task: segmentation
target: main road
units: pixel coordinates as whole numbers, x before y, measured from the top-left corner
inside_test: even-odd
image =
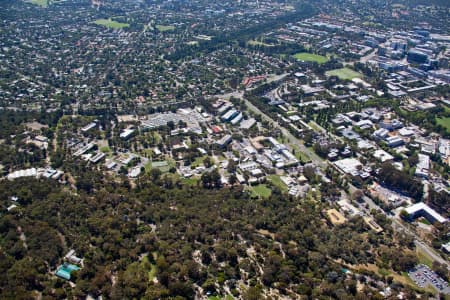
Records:
[[[395,216],[391,216],[389,217],[392,221],[392,226],[396,231],[405,232],[410,235],[414,237],[414,242],[415,246],[429,257],[434,261],[438,262],[441,264],[446,265],[448,270],[450,270],[450,262],[444,259],[433,249],[422,241],[418,235],[407,227],[406,225],[402,224],[400,220]]]

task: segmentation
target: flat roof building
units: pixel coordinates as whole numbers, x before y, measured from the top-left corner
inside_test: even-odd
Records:
[[[422,154],[418,154],[418,162],[416,168],[415,175],[420,177],[427,178],[428,178],[429,174],[430,164],[430,157],[427,155]]]
[[[383,162],[392,160],[395,158],[392,155],[385,151],[381,149],[377,149],[373,154],[373,156],[379,160],[379,161]]]
[[[97,126],[98,125],[94,122],[92,122],[90,123],[84,127],[82,128],[81,129],[82,132],[87,132],[93,128]]]
[[[355,171],[357,172],[358,168],[362,167],[362,163],[361,165],[360,161],[355,158],[348,158],[340,160],[339,160],[333,163],[344,173],[350,174]]]
[[[240,123],[240,128],[243,129],[250,129],[256,122],[257,121],[253,118],[248,118],[250,119],[244,120]]]
[[[7,178],[10,180],[12,180],[23,177],[36,177],[37,175],[37,169],[35,168],[30,168],[28,169],[15,171],[9,174],[8,174]]]
[[[220,139],[221,140],[216,141],[216,142],[220,147],[224,147],[228,145],[232,140],[232,136],[230,135],[225,135],[225,136]]]
[[[239,114],[238,110],[232,109],[230,110],[223,115],[222,115],[221,119],[226,122],[230,121],[231,120]]]
[[[56,272],[55,275],[59,277],[64,279],[69,280],[71,279],[71,274],[73,271],[77,271],[81,268],[73,264],[65,263],[59,267]]]
[[[391,136],[386,138],[387,145],[392,148],[399,146],[404,144],[404,140],[398,136]]]
[[[433,209],[431,208],[426,204],[422,202],[420,202],[406,208],[405,210],[408,214],[411,220],[419,217],[423,217],[427,219],[430,223],[437,223],[435,222],[444,223],[448,221],[448,220],[442,216]]]
[[[120,133],[120,138],[125,139],[127,139],[131,137],[135,131],[134,129],[125,129],[124,131]]]
[[[103,152],[98,152],[98,153],[89,159],[89,161],[93,163],[97,163],[101,160],[106,156]]]

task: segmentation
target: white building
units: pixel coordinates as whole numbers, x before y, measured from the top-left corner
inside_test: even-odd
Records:
[[[430,157],[427,155],[422,154],[418,154],[418,159],[419,159],[418,163],[416,167],[415,175],[421,177],[426,178],[429,176],[430,162]]]
[[[427,219],[430,223],[436,223],[434,222],[444,223],[448,221],[447,219],[442,216],[423,202],[420,202],[406,208],[405,210],[408,214],[411,220],[412,219],[419,217],[423,217]]]

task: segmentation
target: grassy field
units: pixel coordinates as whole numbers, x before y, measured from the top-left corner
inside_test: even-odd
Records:
[[[148,277],[149,281],[153,281],[156,276],[158,269],[156,265],[149,262],[148,256],[146,256],[142,259],[141,264],[140,268],[141,267],[147,269],[150,265],[150,269],[148,272]],[[153,256],[156,261],[154,253],[152,253]],[[156,257],[157,259],[157,254]]]
[[[252,196],[253,197],[257,197],[266,198],[270,197],[271,193],[271,190],[264,184],[260,184],[251,188]]]
[[[361,78],[362,76],[363,75],[359,73],[348,68],[340,68],[342,69],[337,69],[329,71],[326,72],[326,75],[329,76],[336,76],[343,80],[350,80],[354,78]]]
[[[200,180],[200,178],[198,177],[192,177],[188,178],[182,178],[181,181],[183,184],[193,186],[197,186],[197,185]]]
[[[431,258],[426,254],[419,250],[417,250],[416,253],[419,260],[419,263],[426,265],[431,268],[432,267],[433,259]]]
[[[104,146],[100,148],[100,151],[104,153],[108,153],[112,151],[111,150],[108,146]]]
[[[202,166],[204,161],[208,156],[206,154],[205,156],[197,157],[191,165],[191,166],[195,167]]]
[[[307,154],[300,151],[298,147],[294,145],[290,144],[294,151],[295,149],[295,154],[296,158],[300,160],[302,163],[306,163],[311,162],[311,160]]]
[[[169,31],[173,31],[175,28],[175,26],[171,25],[157,25],[155,26],[158,31],[162,32]]]
[[[294,59],[295,58],[300,61],[315,62],[319,63],[320,64],[324,63],[328,61],[328,58],[324,56],[313,54],[305,52],[301,52],[294,55]]]
[[[315,122],[311,121],[309,122],[308,123],[308,124],[313,130],[318,132],[322,131],[316,124]]]
[[[288,191],[288,187],[283,183],[278,175],[272,175],[268,176],[269,179],[272,183],[274,185],[280,189],[280,190],[284,191]]]
[[[107,27],[107,28],[120,29],[127,27],[129,27],[129,24],[127,23],[122,23],[115,21],[111,19],[99,19],[93,22],[95,23],[95,24]]]
[[[31,0],[30,3],[46,8],[45,7],[49,6],[48,5],[48,0]]]
[[[447,118],[436,118],[436,120],[437,124],[438,124],[446,128],[446,130],[450,132],[450,117],[445,117]]]

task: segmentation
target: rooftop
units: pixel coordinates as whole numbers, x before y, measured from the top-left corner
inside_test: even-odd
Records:
[[[432,216],[436,221],[440,223],[444,223],[448,220],[442,216],[433,209],[431,208],[426,204],[422,202],[420,202],[408,207],[405,209],[406,211],[409,215],[413,215],[421,211],[425,211],[428,215]]]

